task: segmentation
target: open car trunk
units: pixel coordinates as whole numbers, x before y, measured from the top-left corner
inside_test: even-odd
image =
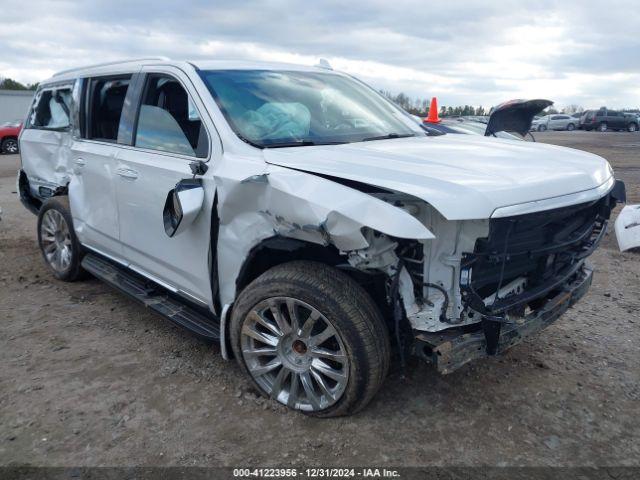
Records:
[[[501,131],[512,132],[516,132],[523,136],[529,132],[534,116],[554,103],[550,101],[542,99],[535,99],[533,100],[511,100],[503,103],[495,107],[491,112],[485,133],[485,136],[489,136]]]

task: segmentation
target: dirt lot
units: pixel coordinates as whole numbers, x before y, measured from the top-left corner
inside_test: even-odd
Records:
[[[0,333],[0,465],[210,465],[214,466],[281,465],[640,465],[640,254],[618,252],[612,235],[592,258],[598,270],[592,289],[586,298],[544,333],[512,349],[506,356],[477,362],[443,378],[426,366],[414,360],[404,381],[394,370],[373,403],[362,414],[349,418],[319,420],[288,412],[255,396],[234,363],[224,362],[216,351],[94,279],[73,284],[56,281],[47,273],[36,245],[35,218],[19,204],[15,191],[16,157],[1,156],[0,171]],[[630,202],[640,203],[640,134],[568,132],[537,134],[538,141],[567,145],[601,154],[611,161],[619,178],[626,181]]]

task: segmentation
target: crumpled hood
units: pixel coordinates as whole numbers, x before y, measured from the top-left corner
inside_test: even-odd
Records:
[[[596,155],[568,148],[529,142],[524,142],[468,135],[445,135],[432,137],[405,138],[328,146],[295,147],[262,150],[267,163],[356,181],[412,195],[425,200],[449,220],[489,218],[497,208],[542,200],[594,189],[609,180],[612,173],[606,160]]]

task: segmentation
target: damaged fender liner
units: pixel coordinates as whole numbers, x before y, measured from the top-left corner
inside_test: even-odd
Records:
[[[496,354],[501,354],[511,347],[521,342],[524,338],[532,335],[547,327],[562,315],[574,304],[587,293],[592,281],[592,268],[585,263],[574,280],[565,285],[563,289],[548,299],[544,306],[516,322],[503,324],[498,341]],[[415,338],[415,347],[417,355],[434,364],[439,372],[443,374],[451,373],[465,364],[475,359],[488,356],[486,339],[482,330],[466,333],[454,329],[436,333],[419,332]]]

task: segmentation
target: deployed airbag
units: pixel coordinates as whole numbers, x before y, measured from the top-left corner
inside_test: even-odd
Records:
[[[278,102],[264,104],[256,110],[252,110],[245,113],[242,117],[243,124],[240,129],[247,134],[250,139],[259,140],[291,138],[302,138],[308,136],[310,127],[310,111],[305,105],[295,102],[282,103]]]

